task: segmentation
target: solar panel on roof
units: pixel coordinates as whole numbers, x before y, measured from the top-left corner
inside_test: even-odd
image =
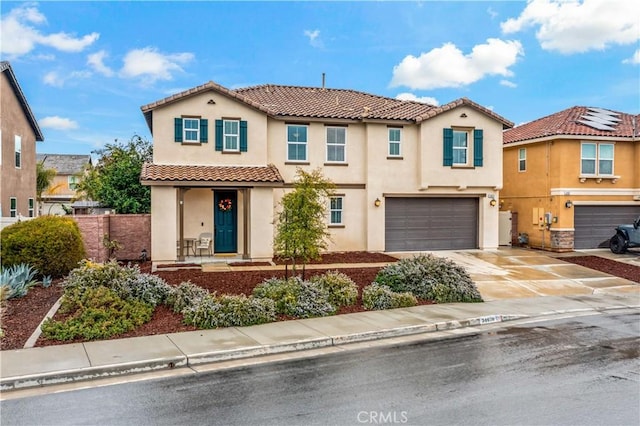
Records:
[[[583,120],[577,120],[578,122],[599,130],[603,130],[612,131],[616,130],[615,126],[622,120],[616,116],[620,114],[600,108],[589,107],[587,109],[587,113],[579,117]]]
[[[615,129],[616,128],[600,123],[599,123],[592,121],[581,120],[577,120],[578,122],[586,125],[599,130],[603,130],[614,131]]]

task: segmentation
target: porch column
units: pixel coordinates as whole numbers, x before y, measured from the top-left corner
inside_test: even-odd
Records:
[[[242,188],[243,198],[243,252],[242,259],[250,259],[249,240],[249,230],[250,228],[249,223],[250,213],[249,215],[250,204],[249,200],[250,194],[250,188]]]
[[[185,261],[184,250],[184,193],[186,192],[185,188],[178,188],[178,203],[179,211],[178,209],[179,226],[178,261]]]

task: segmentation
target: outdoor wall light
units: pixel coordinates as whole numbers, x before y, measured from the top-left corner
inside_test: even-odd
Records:
[[[374,202],[374,206],[377,207],[379,207],[381,204],[381,200],[378,198],[376,198]]]
[[[571,208],[573,204],[572,205],[572,201],[569,200],[565,202],[565,207],[567,208]]]
[[[497,203],[495,199],[491,199],[489,203],[492,207],[496,206]]]

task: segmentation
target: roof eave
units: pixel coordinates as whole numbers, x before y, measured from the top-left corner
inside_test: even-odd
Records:
[[[3,60],[1,72],[7,71],[8,78],[11,85],[18,98],[19,102],[36,137],[36,141],[44,141],[44,137],[32,111],[20,86],[9,62]]]

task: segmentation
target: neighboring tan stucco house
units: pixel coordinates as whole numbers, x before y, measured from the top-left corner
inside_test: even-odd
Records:
[[[504,131],[504,187],[500,195],[501,210],[517,212],[517,232],[520,236],[520,242],[534,247],[560,251],[608,247],[608,241],[614,234],[614,227],[622,223],[631,223],[640,213],[640,143],[638,137],[638,115],[581,106],[576,106]]]
[[[87,167],[92,165],[91,155],[62,154],[37,154],[36,157],[37,162],[42,162],[45,169],[54,169],[56,173],[48,189],[43,192],[42,197],[42,214],[65,215],[67,213],[63,207],[64,205],[70,212],[72,203],[76,201],[76,187]]]
[[[44,137],[32,112],[9,62],[3,60],[0,64],[0,121],[1,127],[0,174],[0,195],[1,217],[6,218],[33,217],[37,215],[36,204],[36,141],[43,141]]]
[[[179,249],[186,238],[196,238],[203,232],[213,234],[213,255],[227,255],[248,259],[271,259],[273,255],[274,221],[282,195],[292,189],[298,167],[309,171],[317,168],[336,185],[336,196],[328,202],[327,224],[331,235],[329,251],[364,251],[383,252],[453,249],[496,248],[498,244],[498,209],[495,205],[502,185],[502,153],[503,133],[512,123],[488,109],[464,98],[439,107],[378,96],[352,90],[271,85],[232,90],[211,82],[141,107],[153,136],[153,163],[142,166],[141,183],[151,186],[152,246],[153,260],[159,262],[181,259],[187,254]]]

